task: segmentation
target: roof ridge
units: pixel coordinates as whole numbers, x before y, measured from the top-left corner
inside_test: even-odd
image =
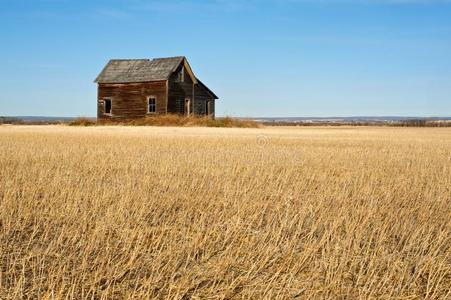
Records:
[[[140,59],[110,59],[110,61],[149,61],[151,60],[147,58],[144,58]]]
[[[178,59],[187,58],[184,56],[173,56],[169,57],[156,57],[151,60],[166,59]]]
[[[162,57],[146,58],[128,59],[110,59],[110,61],[149,61],[153,60],[168,59],[178,59],[187,58],[184,56],[173,56],[169,57]]]
[[[167,80],[175,70],[186,57],[182,56],[176,57],[149,59],[111,59],[97,77],[95,82],[102,83],[116,83],[139,82],[147,82],[152,81]]]

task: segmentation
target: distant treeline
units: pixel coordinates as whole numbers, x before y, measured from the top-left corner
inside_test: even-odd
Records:
[[[19,118],[13,117],[1,117],[0,115],[0,125],[2,124],[21,125],[46,125],[61,124],[65,122],[54,120],[55,121],[49,120],[42,121],[40,120],[32,120],[34,121],[27,120],[23,120]]]
[[[106,122],[110,125],[133,125],[137,126],[141,125],[156,126],[173,126],[188,125],[186,123],[193,125],[195,123],[199,126],[230,127],[256,127],[260,124],[267,126],[377,126],[400,127],[451,127],[451,120],[436,120],[418,119],[391,121],[320,121],[308,122],[304,121],[300,122],[280,121],[266,121],[262,122],[246,120],[239,120],[228,117],[224,118],[218,118],[215,120],[204,120],[201,118],[187,118],[168,115],[139,120],[130,120],[127,122]],[[15,117],[0,117],[0,124],[25,125],[45,125],[64,124],[84,126],[97,125],[106,125],[101,122],[97,123],[93,118],[77,118],[73,120],[25,120]],[[231,126],[231,123],[238,124],[244,126]]]
[[[159,115],[146,118],[134,119],[128,120],[124,119],[110,120],[103,120],[97,121],[96,119],[83,117],[77,118],[70,120],[24,120],[14,117],[0,117],[0,124],[25,125],[50,125],[59,124],[73,126],[168,126],[191,127],[230,127],[253,128],[262,127],[261,123],[251,120],[238,119],[229,117],[216,118],[216,119],[201,117],[196,117],[192,116],[188,117],[171,114],[166,114],[164,115]]]
[[[20,124],[22,120],[18,119],[19,118],[9,117],[0,117],[0,124]]]
[[[433,121],[421,119],[413,119],[411,120],[389,121],[382,122],[357,121],[351,122],[347,121],[319,122],[293,122],[281,121],[267,122],[263,122],[263,125],[270,126],[377,126],[400,127],[451,127],[451,121],[439,121],[435,120]]]

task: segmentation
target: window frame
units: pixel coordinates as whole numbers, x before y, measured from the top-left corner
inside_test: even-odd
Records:
[[[103,102],[104,114],[111,115],[112,115],[112,111],[113,99],[108,97],[109,98],[103,98]],[[106,110],[107,106],[106,104],[108,100],[110,103],[110,110],[108,113]]]
[[[182,67],[178,74],[178,82],[182,82],[182,84],[185,80],[184,81],[185,77],[184,79],[185,75],[184,77],[185,73],[184,75],[185,71],[184,73],[184,66],[182,66]]]
[[[184,108],[185,110],[185,116],[190,116],[191,114],[191,98],[187,98],[189,97],[185,98]]]
[[[156,114],[157,112],[157,97],[152,95],[151,96],[147,96],[147,114]],[[151,111],[150,109],[151,105],[150,100],[152,99],[154,100],[154,104],[153,105],[154,111]]]

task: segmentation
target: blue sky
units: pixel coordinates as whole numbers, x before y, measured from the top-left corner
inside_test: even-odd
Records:
[[[350,116],[362,115],[451,116],[451,0],[216,0],[210,1],[78,0],[0,0],[0,115],[93,116],[96,112],[96,85],[92,82],[104,65],[110,58],[147,58],[186,55],[194,71],[220,98],[217,104],[217,115],[248,116]]]

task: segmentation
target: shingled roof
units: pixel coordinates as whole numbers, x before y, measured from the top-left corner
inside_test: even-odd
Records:
[[[172,73],[176,70],[179,65],[183,62],[187,63],[184,56],[179,57],[159,58],[150,60],[150,59],[111,59],[94,82],[99,83],[131,83],[167,80]]]

